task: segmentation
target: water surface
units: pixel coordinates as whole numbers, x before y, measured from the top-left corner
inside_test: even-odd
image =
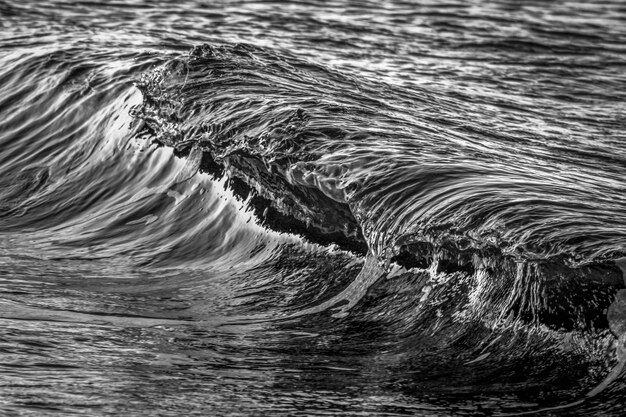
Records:
[[[626,327],[626,136],[626,9],[620,1],[378,2],[119,2],[15,1],[0,2],[0,413],[10,415],[467,415],[621,415],[626,402],[625,357]]]

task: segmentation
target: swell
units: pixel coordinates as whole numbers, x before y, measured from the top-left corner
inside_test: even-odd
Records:
[[[582,157],[571,137],[557,138],[524,133],[516,124],[515,130],[498,132],[488,128],[493,121],[459,118],[468,104],[427,90],[407,90],[353,77],[284,53],[241,44],[195,47],[187,57],[176,58],[144,76],[137,84],[145,100],[132,114],[145,121],[147,132],[156,142],[174,148],[180,157],[193,152],[202,152],[201,170],[225,181],[267,228],[299,234],[316,243],[333,243],[369,258],[361,272],[344,290],[322,303],[295,313],[299,316],[335,308],[335,317],[341,317],[362,300],[369,288],[384,277],[427,270],[434,276],[463,277],[473,298],[471,312],[494,326],[516,323],[547,328],[559,332],[601,332],[617,326],[609,324],[606,313],[625,281],[618,262],[626,253],[626,229],[620,217],[626,206],[619,170],[626,162],[605,148],[595,152],[593,165],[586,151]]]

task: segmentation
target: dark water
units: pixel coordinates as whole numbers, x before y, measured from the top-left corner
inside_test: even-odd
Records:
[[[488,2],[210,2],[44,2],[0,1],[0,415],[419,415],[622,415],[626,406],[626,285],[626,8],[621,1],[565,2],[508,1]]]

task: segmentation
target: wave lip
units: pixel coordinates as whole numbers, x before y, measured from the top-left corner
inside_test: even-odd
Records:
[[[260,49],[245,45],[215,48],[205,45],[193,49],[189,57],[172,61],[144,77],[136,84],[144,96],[144,104],[134,110],[134,115],[144,120],[158,142],[175,148],[178,155],[185,156],[193,149],[200,149],[203,153],[200,169],[218,178],[227,175],[229,184],[233,192],[243,199],[250,198],[249,205],[265,225],[280,231],[300,233],[319,243],[334,243],[359,253],[366,253],[366,246],[360,228],[348,205],[322,189],[312,185],[306,186],[293,180],[299,164],[317,158],[312,146],[322,138],[343,135],[340,129],[325,131],[314,126],[308,113],[297,99],[297,91],[304,86],[286,85],[295,98],[274,102],[268,97],[272,91],[262,92],[254,89],[268,86],[258,84],[263,74],[253,75],[258,60],[263,59],[261,67],[269,71],[286,71],[289,65]],[[286,81],[304,82],[290,69],[294,76]],[[309,107],[320,103],[309,100]]]

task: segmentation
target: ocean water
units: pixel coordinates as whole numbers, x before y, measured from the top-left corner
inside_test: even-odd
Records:
[[[114,1],[0,1],[0,416],[76,415],[175,416],[325,415],[440,416],[522,415],[623,416],[626,401],[626,7],[622,1],[375,1],[286,2]]]

